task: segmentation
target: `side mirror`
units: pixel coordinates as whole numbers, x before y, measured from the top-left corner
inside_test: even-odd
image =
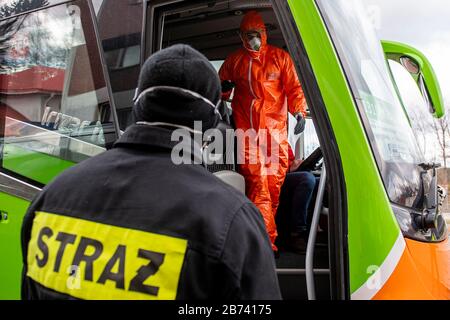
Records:
[[[439,118],[443,116],[445,112],[442,94],[438,80],[430,62],[420,51],[408,45],[397,42],[382,40],[381,43],[387,59],[395,61],[401,64],[410,74],[417,84],[424,99],[427,103],[432,114],[437,118]]]

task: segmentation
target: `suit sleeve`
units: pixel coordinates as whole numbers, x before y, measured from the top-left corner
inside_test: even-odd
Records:
[[[232,64],[233,64],[232,60],[229,56],[224,62],[219,71],[219,75],[221,82],[224,81],[228,80],[234,82],[235,82],[233,72],[232,73],[233,68]],[[222,99],[227,100],[230,98],[231,92],[232,91],[225,93],[222,94]]]
[[[244,205],[235,216],[230,226],[222,257],[223,261],[234,274],[237,287],[235,299],[252,300],[277,300],[281,299],[281,295],[276,270],[274,256],[262,217],[256,207],[249,203]]]
[[[282,73],[282,79],[284,87],[285,92],[288,99],[289,112],[293,114],[300,112],[305,118],[306,114],[306,101],[302,87],[299,81],[295,67],[291,57],[288,53],[283,51],[284,69]]]

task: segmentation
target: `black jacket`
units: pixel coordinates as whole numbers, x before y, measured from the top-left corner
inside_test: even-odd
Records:
[[[136,124],[128,129],[111,150],[83,162],[64,172],[45,188],[32,203],[24,219],[22,230],[22,246],[24,267],[22,293],[23,299],[51,299],[68,298],[103,299],[280,299],[280,294],[273,255],[262,217],[254,205],[241,194],[212,175],[201,165],[173,165],[170,154],[174,142],[170,142],[171,132],[166,129]]]

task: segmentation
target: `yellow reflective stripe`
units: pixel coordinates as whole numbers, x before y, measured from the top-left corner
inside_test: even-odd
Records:
[[[82,299],[131,299],[135,300],[148,299],[176,299],[178,284],[187,246],[187,240],[178,238],[125,228],[44,212],[37,212],[33,223],[27,258],[28,270],[27,275],[37,282],[50,289]]]

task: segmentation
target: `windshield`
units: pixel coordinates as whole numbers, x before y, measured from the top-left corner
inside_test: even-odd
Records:
[[[354,0],[317,0],[339,55],[357,103],[363,123],[389,196],[392,201],[402,205],[418,208],[422,206],[421,196],[423,192],[418,164],[425,162],[407,116],[394,87],[382,47],[369,18],[364,11],[360,1]]]

